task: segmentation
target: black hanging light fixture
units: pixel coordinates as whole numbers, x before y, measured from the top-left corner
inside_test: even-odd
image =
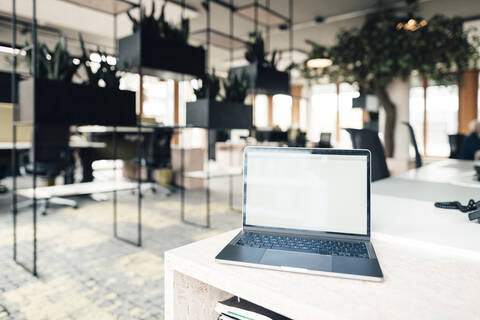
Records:
[[[406,0],[407,16],[405,19],[403,19],[397,23],[396,28],[399,31],[403,30],[412,32],[424,27],[429,23],[423,18],[414,16],[414,12],[418,6],[418,0]]]

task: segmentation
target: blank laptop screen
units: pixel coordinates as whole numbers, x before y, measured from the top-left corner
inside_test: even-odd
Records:
[[[246,153],[245,196],[245,225],[317,231],[367,235],[367,155],[312,154],[308,151],[300,152],[295,151],[261,150],[253,148]]]

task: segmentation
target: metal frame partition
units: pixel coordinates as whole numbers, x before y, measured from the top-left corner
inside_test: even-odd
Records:
[[[12,131],[13,144],[11,157],[12,191],[12,209],[13,231],[13,259],[16,263],[36,277],[38,276],[37,265],[37,198],[36,194],[37,182],[36,142],[37,130],[37,124],[35,120],[36,100],[34,96],[33,100],[33,120],[32,124],[33,130],[31,150],[33,168],[32,177],[32,191],[33,245],[33,252],[32,267],[27,266],[24,262],[18,260],[17,215],[18,217],[17,196],[17,175],[18,171],[17,146],[17,125],[19,117],[18,107],[17,65],[17,52],[16,48],[17,36],[16,0],[12,0],[12,56],[13,58],[11,80],[11,93],[13,105],[13,114],[12,118],[13,122]],[[123,238],[118,235],[117,224],[117,189],[113,190],[113,233],[115,238],[133,245],[140,246],[142,245],[141,195],[141,162],[140,160],[138,179],[138,221],[137,225],[138,237],[136,242]],[[35,79],[38,74],[38,54],[37,31],[37,0],[32,0],[32,62],[34,67],[32,69],[32,78]],[[116,182],[117,172],[116,160],[118,156],[116,136],[117,129],[115,125],[113,135],[114,178]],[[141,124],[137,122],[138,144],[138,152],[139,158],[142,158],[144,149],[141,142]],[[114,20],[114,30],[115,54],[117,50],[117,16],[119,12],[113,9],[112,13]],[[117,1],[130,4],[133,8],[136,5],[126,0],[117,0]],[[33,80],[33,90],[35,96],[36,94],[36,82]]]

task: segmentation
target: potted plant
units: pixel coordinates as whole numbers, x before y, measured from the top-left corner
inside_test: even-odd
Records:
[[[160,15],[156,18],[156,9],[155,2],[152,0],[152,10],[148,15],[144,7],[140,11],[141,17],[140,22],[129,13],[128,15],[133,24],[133,34],[119,40],[119,68],[123,70],[137,71],[141,68],[143,74],[166,76],[170,78],[178,78],[178,75],[188,75],[199,78],[203,76],[205,72],[205,50],[201,47],[196,47],[188,45],[189,28],[189,19],[182,19],[180,28],[166,21],[165,12],[166,0],[161,9]]]
[[[233,72],[229,72],[227,79],[222,80],[224,95],[220,95],[220,81],[213,71],[212,75],[207,77],[202,86],[194,91],[197,97],[197,101],[187,103],[187,125],[212,129],[251,129],[252,125],[252,106],[244,104],[247,94],[248,86],[247,81],[247,77],[244,73],[239,76]],[[207,92],[209,93],[207,99]]]
[[[90,124],[103,125],[136,125],[135,102],[135,93],[121,90],[117,87],[99,87],[98,83],[86,84],[73,83],[74,78],[81,65],[81,60],[70,55],[64,38],[60,36],[57,41],[55,48],[51,50],[43,43],[37,43],[38,56],[36,77],[19,82],[19,118],[20,122],[52,124],[86,125]],[[27,42],[28,49],[26,56],[31,72],[33,71],[32,50]]]
[[[245,57],[249,64],[248,66],[234,68],[231,70],[239,76],[244,72],[247,76],[249,87],[259,93],[263,93],[271,95],[278,94],[290,94],[289,76],[288,72],[280,72],[276,67],[278,60],[278,51],[273,49],[270,59],[267,59],[267,54],[265,51],[264,41],[260,33],[256,33],[253,37],[253,41],[246,44],[247,50],[245,53]]]

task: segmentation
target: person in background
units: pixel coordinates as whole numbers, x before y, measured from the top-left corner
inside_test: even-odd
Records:
[[[480,122],[475,121],[473,125],[473,129],[472,133],[465,138],[461,146],[459,158],[465,160],[476,160],[480,157],[480,153],[477,151],[480,151]]]

